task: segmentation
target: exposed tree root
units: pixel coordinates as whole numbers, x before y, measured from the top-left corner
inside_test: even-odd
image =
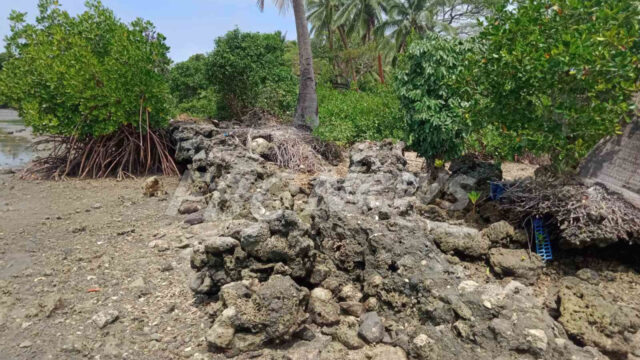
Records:
[[[112,134],[96,137],[89,137],[81,139],[74,136],[49,136],[36,142],[34,146],[46,144],[52,148],[49,155],[35,160],[24,172],[22,176],[50,179],[61,179],[71,175],[82,178],[103,178],[113,176],[119,179],[142,174],[159,173],[170,176],[179,174],[171,154],[173,150],[167,132],[151,130],[143,133],[132,126],[128,125]]]

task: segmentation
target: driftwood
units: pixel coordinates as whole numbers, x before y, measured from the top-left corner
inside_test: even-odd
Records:
[[[640,210],[627,202],[620,195],[611,192],[601,185],[596,185],[589,187],[576,183],[570,184],[548,181],[525,180],[520,182],[505,184],[507,189],[500,199],[500,207],[510,214],[513,221],[520,221],[531,216],[541,216],[550,220],[557,228],[561,237],[560,243],[563,247],[578,248],[589,246],[606,246],[619,241],[623,241],[640,243]]]

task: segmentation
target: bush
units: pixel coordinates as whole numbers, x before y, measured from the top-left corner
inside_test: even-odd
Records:
[[[265,110],[280,116],[291,116],[294,110],[297,99],[297,81],[284,57],[285,51],[285,40],[279,32],[268,34],[242,32],[236,29],[217,39],[214,51],[210,54],[207,64],[207,78],[219,96],[218,111],[220,116],[227,117],[241,118],[252,110],[257,109]]]
[[[181,103],[177,104],[175,111],[176,115],[185,114],[198,118],[212,119],[217,117],[217,106],[218,98],[214,90],[210,88],[202,91],[197,95]]]
[[[478,93],[486,98],[478,104],[472,115],[476,127],[499,129],[519,144],[510,148],[550,154],[557,165],[564,167],[573,166],[603,137],[619,132],[621,122],[630,115],[630,100],[632,93],[638,90],[637,83],[639,74],[638,59],[640,52],[638,41],[640,11],[635,2],[623,0],[555,0],[523,0],[516,9],[503,5],[480,34],[480,40],[486,44],[486,50],[476,60],[470,76],[475,79]]]
[[[465,114],[467,103],[464,99],[465,93],[469,93],[461,76],[464,72],[467,57],[477,51],[477,47],[472,42],[453,38],[445,38],[435,34],[427,34],[424,39],[412,41],[405,54],[401,56],[396,74],[396,89],[405,118],[408,135],[408,144],[432,164],[435,159],[450,159],[461,155],[464,149],[464,141],[471,131],[469,119]]]
[[[1,53],[0,54],[0,70],[1,72],[4,66],[4,64],[9,58],[9,57],[8,53],[4,52],[3,52]]]
[[[169,62],[164,36],[156,32],[152,23],[137,19],[128,25],[123,23],[97,0],[87,0],[85,12],[74,17],[59,8],[57,1],[39,0],[40,13],[35,24],[25,24],[26,14],[13,11],[10,16],[12,33],[6,38],[6,49],[11,58],[4,65],[4,69],[0,73],[0,95],[19,111],[20,115],[35,132],[83,137],[110,134],[129,124],[138,128],[141,114],[149,112],[150,128],[164,127],[167,123],[168,105],[170,98],[166,78]]]
[[[202,54],[197,54],[192,56],[187,60],[176,64],[170,69],[169,76],[169,84],[172,96],[180,104],[192,100],[201,96],[201,92],[207,90],[210,86],[206,78],[205,72],[206,66],[206,56]]]
[[[375,91],[367,92],[348,91],[336,90],[328,86],[319,86],[318,91],[320,126],[314,131],[315,135],[322,139],[347,144],[365,140],[379,141],[387,138],[400,139],[404,138],[403,123],[398,100],[390,87],[380,85]]]

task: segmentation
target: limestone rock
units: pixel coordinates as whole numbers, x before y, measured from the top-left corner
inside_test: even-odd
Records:
[[[92,321],[97,327],[101,329],[114,322],[119,318],[119,312],[115,310],[111,309],[112,310],[106,310],[98,313],[92,317]]]
[[[544,265],[540,257],[534,253],[530,255],[528,251],[524,249],[511,249],[495,248],[490,250],[489,258],[492,269],[498,274],[505,277],[510,276],[520,279],[528,283],[532,283],[536,279]]]
[[[384,326],[381,319],[376,312],[370,312],[363,315],[362,314],[358,333],[359,336],[369,343],[377,343],[383,340],[384,334]]]

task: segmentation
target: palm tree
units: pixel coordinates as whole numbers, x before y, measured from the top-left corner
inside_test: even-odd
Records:
[[[348,34],[357,34],[362,40],[363,44],[366,44],[374,39],[374,29],[382,20],[386,5],[387,0],[345,0],[343,5],[340,10],[336,15],[336,23],[342,27],[346,27]],[[382,66],[382,54],[378,53],[377,59],[378,63],[378,75],[382,83],[384,83],[384,74]],[[346,44],[346,37],[343,30],[340,34]]]
[[[429,0],[397,0],[389,2],[386,14],[387,18],[377,27],[376,31],[381,37],[390,31],[390,35],[394,38],[398,52],[403,52],[406,46],[406,42],[410,34],[415,33],[420,34],[431,31],[435,31],[437,23],[436,18],[438,11],[437,1]]]
[[[420,34],[431,32],[445,33],[451,35],[469,32],[476,19],[485,15],[487,11],[496,0],[387,0],[386,5],[386,17],[376,29],[377,36],[383,36],[389,34],[394,38],[398,52],[403,52],[409,35],[414,32]]]
[[[318,103],[317,98],[315,76],[314,72],[310,37],[305,10],[304,0],[273,0],[274,4],[282,11],[288,10],[289,5],[293,7],[295,20],[299,52],[300,72],[300,82],[297,106],[294,118],[294,126],[311,130],[316,128],[319,124],[318,115]],[[263,0],[257,0],[258,7],[263,11],[265,1]]]
[[[382,19],[386,6],[387,0],[348,0],[336,15],[336,22],[341,25],[345,25],[350,34],[358,34],[365,44],[373,39],[373,31],[376,26]]]
[[[334,32],[336,28],[335,16],[341,5],[342,0],[308,0],[307,5],[308,13],[307,18],[311,24],[311,29],[312,33],[326,32],[329,48],[332,52],[334,48]]]

